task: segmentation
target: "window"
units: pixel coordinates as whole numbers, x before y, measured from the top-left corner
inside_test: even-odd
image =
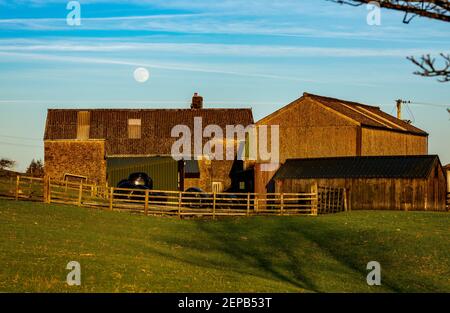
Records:
[[[213,182],[212,185],[212,191],[215,193],[219,193],[223,191],[223,189],[222,182]]]
[[[141,139],[141,119],[129,119],[128,122],[128,138],[131,139]]]
[[[184,166],[185,178],[200,178],[200,171],[199,167],[198,160],[188,160],[184,161]]]
[[[79,111],[77,117],[77,139],[80,140],[85,140],[89,139],[90,127],[90,112],[88,111]]]

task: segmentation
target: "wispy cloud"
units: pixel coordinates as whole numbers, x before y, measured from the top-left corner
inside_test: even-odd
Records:
[[[75,28],[67,25],[65,18],[22,18],[0,19],[0,30],[49,31],[88,31],[92,30],[113,31],[170,32],[193,34],[226,34],[306,37],[319,38],[333,38],[371,40],[430,40],[448,37],[448,32],[437,29],[417,30],[411,31],[402,27],[394,26],[385,26],[381,28],[371,27],[372,28],[362,27],[356,29],[352,26],[337,27],[332,24],[318,24],[293,17],[287,18],[283,16],[244,16],[223,12],[214,12],[210,13],[168,14],[133,16],[96,17],[82,18],[82,25]]]
[[[318,8],[316,4],[316,0],[252,0],[223,0],[219,1],[203,0],[139,0],[81,0],[82,5],[103,4],[106,6],[117,5],[132,5],[144,8],[153,8],[174,9],[195,12],[226,12],[236,14],[250,14],[254,15],[265,14],[304,14],[316,16],[332,14],[335,16],[340,13],[343,16],[349,16],[360,8],[351,11],[345,10],[336,10],[336,4],[324,3]],[[48,0],[10,1],[0,0],[0,5],[9,6],[21,6],[42,7],[54,5],[65,5],[68,0]]]
[[[35,60],[40,61],[81,63],[89,64],[127,66],[136,67],[142,66],[152,69],[159,69],[173,71],[180,71],[237,76],[253,78],[257,78],[273,80],[281,80],[299,82],[305,82],[319,84],[327,84],[338,81],[341,85],[346,85],[373,87],[377,85],[373,83],[367,83],[360,80],[347,82],[339,78],[335,78],[338,80],[316,79],[305,78],[300,75],[296,76],[280,75],[269,73],[226,70],[228,69],[211,66],[207,67],[200,64],[172,63],[168,63],[145,61],[141,61],[118,59],[95,57],[66,56],[56,55],[28,53],[8,52],[0,52],[0,56],[11,57],[17,61],[19,59],[24,59],[28,61]]]
[[[178,71],[183,71],[207,73],[218,74],[232,75],[249,77],[253,77],[273,79],[279,79],[312,82],[318,82],[313,80],[289,76],[283,76],[260,73],[253,73],[232,71],[220,69],[200,67],[196,65],[159,63],[153,63],[146,61],[141,62],[135,61],[113,59],[89,57],[81,57],[65,56],[42,54],[0,52],[0,55],[26,59],[31,60],[39,60],[57,62],[91,63],[96,64],[120,65],[137,67],[139,66],[143,66],[156,69],[160,69]]]
[[[118,39],[88,38],[73,38],[71,39],[48,39],[44,40],[30,39],[6,39],[0,40],[0,51],[7,52],[53,52],[57,53],[62,52],[120,52],[125,51],[159,53],[175,53],[178,55],[205,55],[251,57],[329,57],[345,58],[366,57],[403,57],[406,55],[417,55],[425,53],[439,53],[441,49],[412,48],[402,48],[398,49],[386,48],[364,48],[356,47],[352,48],[307,46],[269,45],[226,44],[204,43],[168,43],[162,42],[157,43],[125,41]]]

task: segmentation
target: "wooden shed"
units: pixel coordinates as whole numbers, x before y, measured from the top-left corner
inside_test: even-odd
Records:
[[[357,157],[316,158],[306,159],[290,159],[285,162],[274,175],[273,180],[276,192],[307,192],[313,184],[324,187],[347,188],[347,201],[349,209],[358,210],[445,210],[446,188],[446,180],[443,168],[438,157],[434,155],[422,156],[379,156]]]

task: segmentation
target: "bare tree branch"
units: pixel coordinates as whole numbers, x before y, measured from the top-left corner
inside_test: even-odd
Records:
[[[450,54],[448,55],[441,53],[440,56],[444,59],[444,64],[442,68],[438,68],[435,64],[436,60],[429,55],[424,55],[418,60],[412,56],[406,58],[419,67],[420,70],[413,73],[420,76],[429,77],[443,77],[437,80],[443,82],[450,82]]]
[[[403,22],[407,24],[416,16],[420,16],[442,21],[446,22],[450,22],[450,0],[430,0],[426,1],[412,0],[380,0],[376,1],[372,0],[327,0],[337,3],[358,6],[375,2],[379,4],[380,7],[404,12]],[[442,53],[439,55],[444,59],[444,64],[442,68],[437,68],[435,64],[435,59],[430,57],[430,55],[423,55],[419,60],[412,56],[406,58],[420,68],[414,74],[426,77],[443,77],[437,80],[443,82],[450,82],[450,55],[446,55]]]
[[[403,22],[408,23],[416,16],[420,16],[443,21],[450,22],[450,0],[430,0],[426,1],[414,0],[380,0],[376,1],[372,0],[327,0],[337,3],[355,6],[359,6],[373,2],[376,2],[381,6],[379,7],[405,12]]]

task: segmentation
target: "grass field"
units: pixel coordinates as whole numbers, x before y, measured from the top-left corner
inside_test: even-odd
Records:
[[[373,212],[363,211],[316,217],[261,217],[218,220],[179,220],[175,218],[156,218],[67,206],[47,205],[40,203],[0,200],[0,291],[5,292],[438,292],[450,292],[450,214],[425,212]],[[380,262],[382,267],[382,286],[369,287],[366,283],[366,264],[373,260]],[[81,263],[82,286],[70,287],[65,284],[67,262],[74,260]]]

